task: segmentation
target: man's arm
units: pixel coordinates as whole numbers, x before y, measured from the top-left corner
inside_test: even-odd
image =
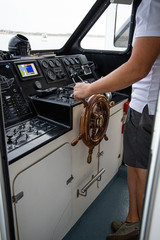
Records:
[[[110,92],[120,90],[129,86],[143,78],[148,74],[153,64],[157,58],[160,53],[160,37],[138,37],[140,38],[136,38],[130,59],[124,64],[106,76],[98,80],[91,84],[79,83],[78,82],[74,88],[74,94],[75,98],[80,99],[82,99],[90,96],[94,94],[99,93]]]

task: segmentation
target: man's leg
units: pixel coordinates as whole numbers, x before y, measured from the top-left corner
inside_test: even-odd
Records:
[[[137,177],[136,168],[127,166],[127,178],[129,193],[129,210],[128,215],[126,219],[127,222],[136,222],[140,221],[139,217],[137,201]]]
[[[126,222],[122,223],[118,230],[113,234],[109,234],[107,237],[107,240],[124,240],[129,239],[133,237],[137,237],[139,234],[139,228],[142,210],[146,182],[147,170],[145,169],[137,168],[128,166],[127,168],[127,172],[128,176],[127,178],[129,191],[129,210],[128,215],[126,219]]]
[[[125,222],[115,221],[112,222],[112,227],[117,232],[108,235],[107,240],[123,240],[129,239],[134,236],[138,236],[139,232],[139,223],[141,219],[142,208],[143,204],[145,189],[147,173],[148,163],[150,151],[150,147],[152,136],[152,132],[154,121],[154,115],[149,115],[148,110],[147,104],[143,110],[142,114],[130,108],[129,109],[127,118],[125,126],[124,137],[124,163],[129,166],[127,170],[128,174],[128,178],[129,200],[129,210],[128,215]]]
[[[143,204],[145,192],[146,184],[147,173],[147,169],[143,169],[137,168],[137,184],[138,182],[137,187],[137,202],[138,208],[139,218],[141,219]]]
[[[126,219],[127,222],[136,222],[140,221],[141,217],[142,208],[143,204],[144,195],[146,182],[147,170],[145,169],[136,168],[128,166],[127,169],[127,177],[129,192],[129,210],[128,215]]]

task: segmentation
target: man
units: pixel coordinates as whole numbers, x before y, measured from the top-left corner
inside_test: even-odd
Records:
[[[113,72],[91,84],[79,83],[78,82],[74,88],[74,95],[76,99],[82,99],[98,93],[110,92],[119,90],[132,85],[133,91],[128,115],[125,128],[124,137],[124,161],[127,166],[127,177],[129,192],[129,211],[125,223],[115,221],[111,224],[116,231],[114,234],[110,234],[107,238],[107,240],[118,240],[129,239],[134,236],[138,235],[145,189],[146,180],[150,147],[152,134],[152,130],[160,86],[160,7],[160,0],[142,0],[137,10],[136,17],[136,25],[135,29],[132,54],[128,61]]]

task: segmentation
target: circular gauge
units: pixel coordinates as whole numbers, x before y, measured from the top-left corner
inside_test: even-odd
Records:
[[[51,70],[50,69],[47,73],[48,76],[50,80],[54,80],[52,81],[56,80],[56,74]]]
[[[71,64],[70,63],[67,58],[64,58],[64,62],[67,66]]]
[[[44,60],[43,59],[42,63],[41,63],[44,68],[48,68],[48,62]]]
[[[55,64],[53,60],[49,60],[49,63],[50,67],[54,68],[55,66]]]
[[[75,63],[74,59],[70,58],[69,60],[72,65],[76,64]]]
[[[36,89],[42,89],[42,85],[40,81],[35,81],[34,84]]]
[[[60,67],[61,65],[60,61],[56,59],[55,63],[56,65],[56,66]]]

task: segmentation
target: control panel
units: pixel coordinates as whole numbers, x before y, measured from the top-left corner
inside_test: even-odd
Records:
[[[0,80],[1,90],[3,102],[3,109],[5,122],[6,126],[8,126],[24,118],[29,116],[31,113],[31,111],[28,103],[24,97],[22,90],[17,80],[16,75],[13,74],[12,68],[10,63],[6,63],[1,65],[0,66]]]
[[[72,127],[72,108],[79,103],[73,98],[73,87],[75,83],[83,81],[92,82],[96,80],[95,75],[90,66],[90,64],[85,56],[81,54],[75,55],[55,56],[51,55],[38,57],[34,56],[22,59],[16,59],[4,61],[0,61],[0,81],[2,97],[7,147],[9,161],[13,162],[33,150],[70,130]],[[49,113],[51,108],[54,112],[54,114]]]
[[[39,60],[40,65],[47,82],[48,83],[53,83],[54,81],[58,81],[58,82],[67,80],[67,77],[66,72],[62,65],[62,61],[61,63],[60,59],[56,58],[51,58],[47,59]]]
[[[25,144],[32,141],[36,138],[41,136],[44,134],[45,134],[52,129],[56,130],[57,128],[58,127],[48,122],[43,120],[36,117],[33,118],[29,119],[15,125],[7,129],[6,128],[7,144],[8,149],[7,147],[8,152],[10,152],[17,148],[18,148],[24,144]]]

